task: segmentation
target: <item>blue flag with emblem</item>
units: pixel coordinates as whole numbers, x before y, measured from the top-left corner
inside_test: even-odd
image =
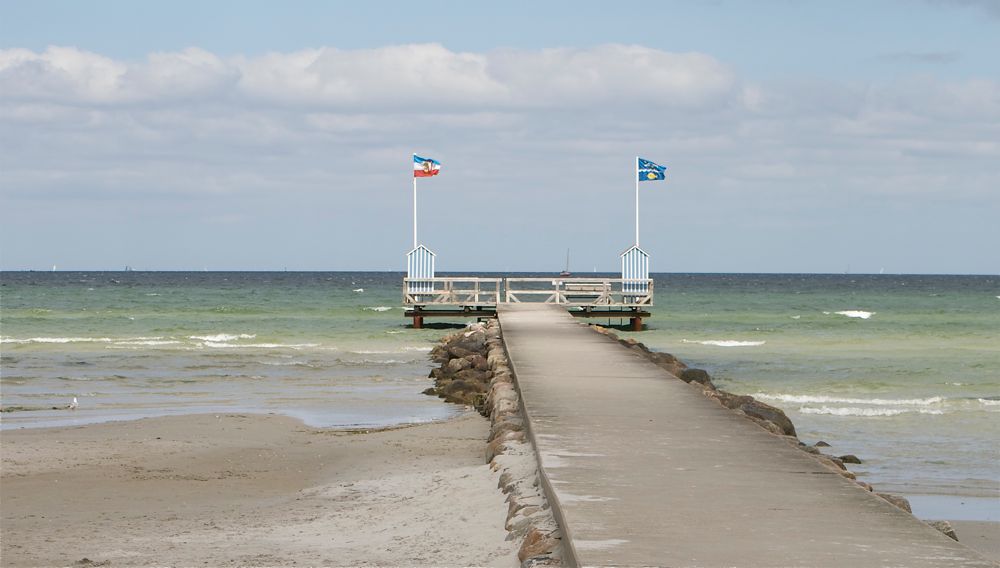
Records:
[[[665,180],[665,174],[667,167],[659,165],[651,161],[641,158],[637,158],[637,181],[646,181]]]

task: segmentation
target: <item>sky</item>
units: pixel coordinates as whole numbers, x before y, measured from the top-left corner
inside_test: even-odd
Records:
[[[668,166],[667,180],[639,184],[640,244],[650,255],[653,272],[738,272],[999,274],[1000,257],[1000,0],[753,1],[339,2],[175,1],[171,2],[0,0],[0,269],[5,270],[244,270],[403,270],[413,237],[412,153],[440,160],[443,173],[418,182],[419,241],[436,252],[438,271],[559,271],[569,251],[572,272],[617,271],[619,254],[635,242],[635,156]]]

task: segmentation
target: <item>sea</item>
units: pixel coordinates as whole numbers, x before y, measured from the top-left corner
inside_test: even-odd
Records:
[[[0,285],[0,430],[49,427],[192,413],[280,413],[326,428],[372,428],[445,419],[468,410],[421,393],[430,386],[428,353],[439,339],[464,323],[428,320],[429,328],[412,330],[402,308],[402,272],[126,272],[2,272]],[[878,490],[905,495],[922,518],[1000,521],[1000,276],[732,274],[656,274],[656,304],[642,332],[617,332],[710,372],[719,388],[754,396],[787,412],[804,443],[827,442],[830,455],[855,454],[864,462],[850,469]],[[593,323],[616,326],[628,323],[614,318]],[[549,274],[506,274],[510,276],[553,276]]]

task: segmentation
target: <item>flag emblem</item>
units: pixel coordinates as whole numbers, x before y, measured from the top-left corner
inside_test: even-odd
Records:
[[[637,158],[637,165],[638,181],[644,181],[665,180],[665,174],[667,167],[659,165],[651,161],[640,158]]]
[[[415,154],[413,156],[414,164],[413,168],[414,173],[414,177],[430,177],[439,174],[441,166],[439,162],[433,159],[421,157]]]

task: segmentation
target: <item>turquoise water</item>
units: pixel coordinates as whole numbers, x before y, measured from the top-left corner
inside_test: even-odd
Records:
[[[76,396],[80,405],[76,411],[50,410],[4,413],[2,427],[49,426],[180,413],[232,411],[277,412],[298,417],[315,426],[376,426],[434,420],[452,415],[458,408],[419,393],[429,386],[427,353],[444,331],[406,329],[401,307],[400,275],[349,273],[4,273],[2,284],[2,405],[50,408],[66,405]]]
[[[409,330],[401,309],[401,273],[249,273],[61,272],[53,273],[2,273],[0,403],[44,410],[3,413],[2,428],[61,425],[179,413],[235,411],[284,413],[318,426],[373,426],[440,419],[462,410],[419,393],[429,386],[427,353],[446,329]],[[709,369],[722,389],[754,395],[787,411],[804,441],[832,443],[831,454],[856,454],[866,462],[851,469],[879,489],[917,496],[952,495],[1000,512],[1000,276],[696,275],[658,275],[656,304],[647,330],[633,335],[653,348],[673,353],[690,365]],[[78,410],[50,409],[67,404],[77,396]],[[941,499],[917,498],[916,502],[941,503]]]
[[[672,275],[657,282],[657,305],[647,331],[631,335],[655,349],[672,352],[690,365],[709,369],[720,388],[757,397],[788,412],[802,438],[806,442],[827,441],[834,455],[855,454],[865,461],[851,470],[881,490],[917,496],[942,494],[986,498],[994,519],[1000,510],[1000,276],[784,275]]]

